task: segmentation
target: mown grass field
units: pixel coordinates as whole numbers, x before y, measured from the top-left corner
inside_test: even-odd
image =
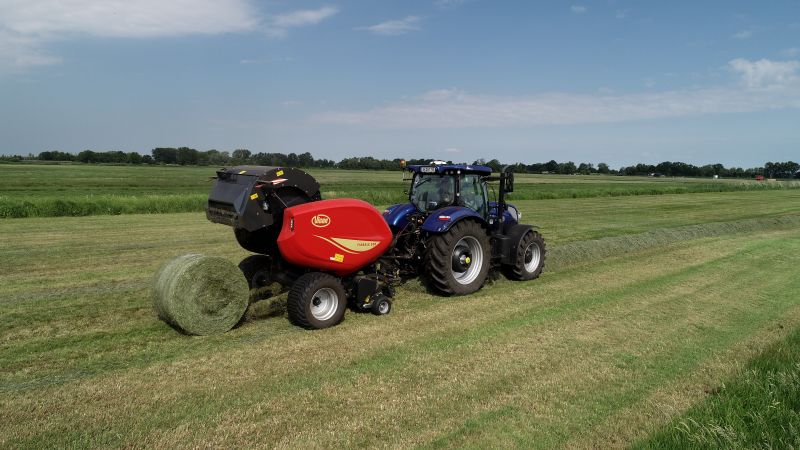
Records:
[[[470,297],[432,297],[414,281],[400,287],[392,315],[381,317],[349,312],[340,327],[312,332],[293,328],[274,301],[255,302],[242,326],[222,336],[187,337],[156,320],[149,295],[150,278],[159,265],[171,257],[191,252],[220,255],[237,262],[248,254],[236,246],[230,228],[206,222],[201,212],[2,219],[0,227],[0,446],[11,448],[60,447],[332,447],[377,446],[400,447],[624,447],[634,444],[665,449],[700,441],[707,428],[697,427],[684,442],[666,435],[682,423],[716,414],[695,412],[738,377],[749,376],[760,353],[791,338],[800,323],[800,190],[785,189],[516,201],[526,221],[540,226],[552,253],[542,279],[522,284],[498,278]],[[404,189],[398,174],[380,174],[360,189]],[[613,240],[615,255],[590,252]],[[789,359],[783,372],[798,374],[797,361]],[[728,415],[746,414],[743,406],[726,408]],[[190,185],[197,168],[179,174]],[[778,416],[798,428],[797,416]],[[638,245],[647,233],[660,237]],[[330,179],[331,190],[346,191]],[[74,181],[92,186],[91,178]]]
[[[159,213],[201,211],[217,167],[113,166],[10,164],[0,164],[0,218],[64,216],[81,216],[103,214]],[[603,176],[597,175],[585,176],[536,175],[520,174],[517,178],[516,200],[607,197],[683,193],[777,190],[800,188],[800,181],[760,182],[749,180],[720,180]],[[321,182],[323,198],[351,197],[363,199],[377,205],[385,205],[404,201],[403,186],[397,182],[402,178],[401,172],[370,171],[355,171],[312,169],[311,173]]]

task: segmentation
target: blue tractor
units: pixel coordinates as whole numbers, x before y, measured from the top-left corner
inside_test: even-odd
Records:
[[[409,165],[403,169],[411,173],[411,186],[408,192],[410,202],[389,206],[383,214],[393,233],[395,241],[391,251],[382,260],[400,278],[420,276],[431,291],[444,295],[463,295],[473,293],[482,287],[491,269],[498,268],[511,280],[531,280],[537,278],[543,270],[545,257],[545,242],[540,233],[532,226],[519,223],[521,215],[514,205],[506,203],[506,195],[514,190],[514,173],[504,169],[498,177],[493,177],[491,168],[478,165],[446,164],[437,160],[427,165]],[[499,181],[499,191],[496,201],[490,201],[488,182]]]

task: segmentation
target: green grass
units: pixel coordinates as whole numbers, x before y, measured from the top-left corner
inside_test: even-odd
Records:
[[[800,448],[800,328],[785,339],[772,345],[748,363],[744,371],[722,385],[708,398],[650,437],[637,443],[634,448],[649,449],[719,448],[724,449],[765,448]]]
[[[0,164],[0,218],[106,215],[201,211],[210,189],[216,168],[208,167],[123,166]],[[750,180],[659,179],[635,177],[533,175],[520,174],[517,178],[516,191],[512,196],[515,201],[530,200],[722,192],[792,190],[800,186],[797,182],[757,182]],[[377,205],[384,205],[406,201],[403,191],[407,186],[399,172],[325,170],[309,170],[321,182],[323,198],[351,197],[363,199]]]
[[[429,295],[414,281],[400,287],[392,314],[383,318],[349,312],[341,326],[316,332],[299,330],[263,302],[252,305],[244,325],[222,336],[186,337],[155,318],[148,289],[154,270],[169,257],[200,251],[237,261],[245,257],[227,227],[209,223],[198,213],[48,218],[7,219],[0,222],[0,447],[206,447],[210,446],[317,447],[534,447],[571,446],[618,447],[642,438],[675,418],[743,368],[753,355],[800,324],[800,228],[793,222],[798,214],[798,191],[786,190],[519,202],[525,217],[540,224],[554,255],[541,279],[527,284],[498,279],[470,297],[441,298]],[[557,254],[573,246],[603,250],[571,261]],[[631,235],[644,233],[672,236],[641,247]],[[606,257],[609,238],[617,247],[630,240],[625,255]]]

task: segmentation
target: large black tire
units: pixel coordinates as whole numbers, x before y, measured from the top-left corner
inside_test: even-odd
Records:
[[[272,260],[270,256],[258,254],[259,255],[250,255],[241,261],[238,266],[244,275],[248,283],[250,289],[259,289],[268,286],[273,283],[271,274]]]
[[[277,237],[279,233],[279,227],[271,226],[271,227],[250,232],[242,228],[235,228],[234,233],[237,241],[241,247],[250,252],[269,255],[273,255],[278,253],[277,248]],[[278,228],[277,232],[273,229]]]
[[[483,286],[490,268],[490,242],[486,231],[479,223],[469,220],[464,220],[454,225],[450,230],[444,233],[431,236],[428,240],[425,261],[425,272],[424,277],[429,288],[440,294],[447,295],[464,295],[472,293],[478,290]]]
[[[312,272],[303,275],[296,281],[289,292],[287,305],[288,315],[291,322],[296,325],[308,329],[318,329],[330,327],[336,325],[342,321],[347,305],[347,298],[343,287],[339,279],[327,274],[318,272]]]
[[[516,264],[512,265],[504,265],[503,270],[507,278],[519,281],[537,279],[543,271],[546,253],[545,243],[543,237],[537,232],[532,230],[524,235],[517,248],[516,260]]]

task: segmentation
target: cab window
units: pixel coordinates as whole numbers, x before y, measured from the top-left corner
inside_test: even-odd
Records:
[[[487,201],[485,187],[479,175],[474,175],[468,174],[460,176],[460,204],[474,210],[483,216],[487,216]]]

